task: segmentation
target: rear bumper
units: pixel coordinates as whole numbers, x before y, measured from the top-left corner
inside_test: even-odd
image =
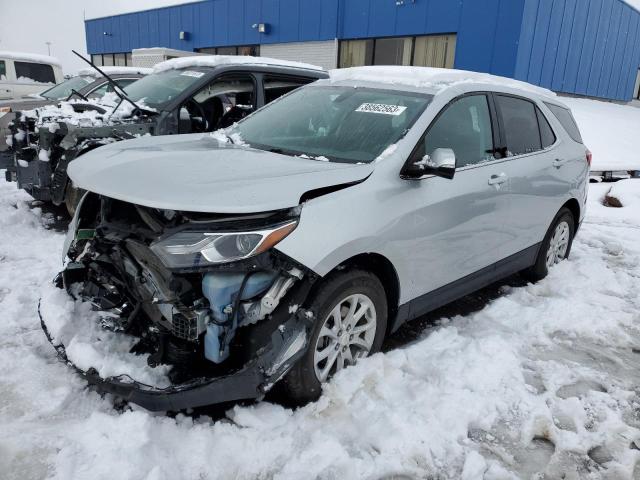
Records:
[[[64,345],[56,345],[48,329],[39,305],[38,311],[42,328],[47,338],[57,352],[58,357],[77,372],[96,390],[101,393],[110,393],[128,402],[134,403],[150,411],[170,411],[175,412],[186,409],[234,401],[260,398],[284,375],[307,350],[309,333],[312,323],[311,319],[300,310],[282,323],[281,327],[274,330],[268,345],[240,369],[227,375],[210,378],[201,378],[182,384],[178,384],[165,388],[157,388],[137,382],[127,376],[101,378],[94,369],[82,370],[68,359]]]

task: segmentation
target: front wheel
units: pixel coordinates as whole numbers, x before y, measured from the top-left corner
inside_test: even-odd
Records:
[[[521,273],[529,280],[534,281],[538,281],[546,277],[549,271],[553,266],[569,257],[575,233],[575,221],[573,215],[570,210],[566,208],[562,208],[556,216],[542,243],[535,265]]]
[[[376,276],[368,272],[357,270],[337,273],[325,280],[313,297],[308,308],[317,316],[310,338],[308,350],[282,381],[287,396],[297,404],[303,404],[318,398],[321,391],[321,385],[337,372],[380,350],[385,335],[387,323],[387,302],[384,289]]]

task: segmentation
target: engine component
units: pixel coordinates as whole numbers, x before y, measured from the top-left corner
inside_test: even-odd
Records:
[[[303,275],[302,271],[296,268],[293,268],[287,272],[288,276],[281,276],[277,278],[259,302],[256,302],[242,305],[244,309],[244,320],[241,325],[248,325],[263,319],[274,311],[278,306],[280,301],[293,285],[298,280],[302,279]]]

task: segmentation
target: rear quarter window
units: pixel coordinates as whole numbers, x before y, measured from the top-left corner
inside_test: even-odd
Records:
[[[38,83],[55,83],[55,77],[52,65],[36,63],[15,61],[14,64],[18,81],[30,81]]]
[[[545,102],[545,104],[551,111],[558,120],[562,126],[573,140],[579,143],[583,144],[583,140],[576,122],[570,110],[557,105]]]
[[[0,80],[6,80],[6,65],[4,60],[0,60]]]

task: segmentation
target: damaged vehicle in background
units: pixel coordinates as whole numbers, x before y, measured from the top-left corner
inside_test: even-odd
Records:
[[[10,100],[0,101],[0,169],[14,166],[14,151],[7,142],[13,140],[9,125],[16,119],[18,112],[31,110],[50,105],[55,105],[62,101],[75,100],[98,100],[108,93],[113,92],[113,88],[101,74],[93,69],[82,69],[75,76],[39,93]],[[152,71],[150,68],[124,67],[102,67],[103,71],[109,75],[118,86],[125,87]]]
[[[68,164],[85,153],[103,145],[147,135],[151,136],[206,132],[230,126],[263,105],[294,89],[328,75],[325,71],[312,65],[257,57],[211,56],[199,56],[174,59],[156,65],[152,74],[126,87],[115,95],[105,96],[100,101],[63,103],[60,108],[45,108],[26,113],[14,122],[12,142],[16,161],[16,177],[18,185],[35,199],[59,205],[65,204],[72,214],[80,197],[80,192],[68,181],[67,170]],[[7,180],[13,180],[12,174],[8,173]]]
[[[56,316],[44,297],[40,309],[44,331],[61,356],[97,388],[152,410],[176,410],[234,400],[261,398],[277,381],[292,400],[300,404],[319,397],[322,384],[335,373],[378,351],[385,337],[407,321],[519,271],[536,281],[569,255],[572,241],[585,213],[590,155],[585,146],[571,137],[549,107],[567,109],[552,92],[507,79],[465,72],[424,69],[370,67],[335,71],[332,77],[291,92],[223,133],[140,139],[105,146],[70,164],[72,182],[87,191],[73,219],[65,247],[66,266],[56,281],[76,302],[70,310]],[[168,386],[150,385],[123,371],[104,376],[77,353],[82,331],[97,323],[132,342],[131,359],[145,354],[152,368],[170,368]],[[79,320],[75,310],[89,303],[95,319]]]

